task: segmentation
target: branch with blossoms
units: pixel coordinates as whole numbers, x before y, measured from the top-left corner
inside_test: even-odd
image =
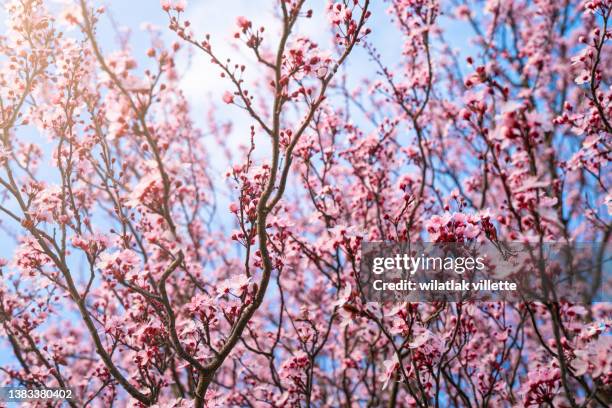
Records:
[[[320,57],[313,56],[308,59],[303,55],[317,47],[311,43],[306,51],[299,49],[288,49],[292,31],[299,17],[311,18],[312,10],[302,14],[304,0],[294,2],[280,2],[282,21],[282,30],[273,63],[261,57],[263,27],[253,33],[252,22],[243,17],[237,19],[238,29],[235,38],[246,37],[245,45],[253,50],[260,64],[273,71],[272,94],[273,106],[267,123],[264,115],[257,112],[253,106],[253,97],[244,87],[243,77],[246,67],[242,65],[231,65],[231,61],[223,62],[215,53],[209,36],[199,42],[190,31],[190,22],[181,20],[182,5],[172,7],[168,2],[162,5],[170,17],[170,28],[182,38],[208,55],[213,63],[221,69],[221,76],[229,79],[236,89],[233,95],[225,93],[224,102],[234,104],[234,97],[238,97],[247,112],[271,138],[271,162],[266,167],[260,192],[248,202],[255,202],[255,212],[251,217],[257,236],[262,275],[250,304],[246,304],[239,314],[226,341],[213,360],[201,369],[201,375],[196,392],[196,406],[201,406],[206,392],[215,372],[223,363],[240,339],[244,330],[264,299],[274,267],[268,246],[267,219],[283,196],[292,163],[294,149],[311,122],[315,114],[325,99],[325,93],[337,70],[344,62],[354,47],[368,32],[363,28],[369,15],[369,0],[362,5],[355,1],[352,9],[359,9],[360,15],[356,21],[351,13],[344,12],[343,19],[334,23],[341,29],[335,38],[344,48],[339,58],[335,61],[328,60],[323,62]],[[289,128],[281,129],[285,104],[292,100],[297,102],[303,96],[306,112],[293,130]],[[313,72],[317,75],[319,87],[306,89],[299,77]],[[347,8],[339,3],[331,6],[331,13],[338,13]],[[247,248],[254,243],[250,235],[245,242]],[[291,93],[293,83],[299,88]],[[281,153],[285,163],[280,165]],[[248,265],[248,257],[244,264]],[[247,228],[242,224],[243,231]],[[249,172],[248,166],[244,171]]]
[[[14,34],[21,49],[6,48],[6,53],[15,52],[23,58],[23,65],[8,68],[27,81],[16,105],[2,104],[5,122],[3,151],[13,152],[16,141],[12,132],[18,125],[15,119],[22,118],[21,127],[32,123],[54,141],[53,157],[57,174],[53,182],[40,181],[35,174],[36,152],[29,144],[19,148],[27,152],[25,166],[16,154],[2,162],[7,179],[1,179],[8,195],[2,208],[31,235],[20,240],[20,267],[35,281],[33,287],[23,287],[10,274],[6,280],[15,284],[14,293],[3,292],[3,322],[23,371],[9,371],[9,377],[25,385],[70,387],[66,366],[70,365],[74,375],[94,369],[96,381],[75,390],[83,401],[115,399],[117,385],[146,406],[158,399],[161,382],[152,372],[164,372],[173,347],[184,356],[188,356],[179,342],[169,344],[159,338],[165,329],[177,338],[172,313],[165,315],[170,308],[166,286],[168,273],[161,275],[161,287],[154,275],[164,268],[176,239],[176,222],[192,231],[199,223],[198,204],[181,219],[173,209],[177,202],[193,201],[195,190],[182,188],[188,179],[201,186],[209,185],[200,150],[178,148],[174,142],[182,137],[195,140],[200,136],[187,127],[178,132],[163,120],[151,123],[165,112],[180,116],[186,113],[182,96],[163,83],[163,76],[174,77],[172,58],[178,47],[169,52],[156,43],[148,53],[151,58],[158,56],[157,72],[146,71],[143,82],[129,73],[136,64],[124,54],[109,58],[103,56],[94,36],[95,22],[103,10],[91,12],[82,1],[80,10],[68,10],[64,16],[66,23],[81,28],[90,44],[59,36],[50,17],[39,1],[12,3],[8,9],[14,20]],[[88,342],[67,347],[34,334],[46,320],[60,311],[59,298],[70,299],[72,307],[82,321],[85,334],[74,328],[68,331],[73,338],[90,337]],[[144,301],[150,302],[141,312],[158,314],[161,325],[152,331],[141,332],[148,343],[145,347],[124,336],[137,335],[136,330],[115,329],[112,320],[118,307],[127,310]],[[103,235],[91,222],[95,200],[108,203],[99,207],[116,226]],[[185,179],[176,177],[176,167],[169,170],[162,157],[170,153],[179,155],[192,166]],[[117,361],[121,348],[129,349],[138,367],[137,373],[128,376],[124,361]],[[74,269],[73,250],[83,255],[89,273],[82,281]],[[47,280],[62,293],[51,292],[50,302],[41,302],[46,291],[36,290],[40,279]],[[142,281],[131,273],[142,260],[151,267]],[[141,153],[147,161],[151,156],[157,168],[138,162],[128,155],[130,151]],[[131,193],[141,206],[139,220],[132,213],[133,205],[126,204]],[[107,79],[95,85],[96,62]],[[43,307],[34,318],[26,311],[33,303]],[[140,191],[127,185],[135,178],[144,181]],[[118,253],[107,253],[112,239],[117,243]],[[173,278],[173,294],[180,297]],[[161,299],[166,301],[166,312],[161,306]],[[188,270],[185,277],[196,280]],[[168,271],[177,269],[176,261]],[[200,239],[191,234],[195,244]],[[58,334],[50,331],[51,339]]]
[[[34,388],[71,387],[75,393],[71,406],[208,406],[535,407],[609,406],[612,365],[610,350],[611,309],[609,302],[595,302],[605,286],[606,245],[610,243],[610,103],[609,2],[573,0],[554,2],[473,0],[371,2],[367,0],[335,1],[323,6],[303,0],[273,1],[276,24],[262,26],[254,16],[238,16],[228,41],[248,54],[244,63],[236,50],[228,58],[216,33],[204,34],[189,19],[186,1],[163,0],[159,11],[177,40],[165,46],[163,30],[146,25],[151,47],[133,51],[126,36],[113,51],[98,33],[106,11],[83,0],[49,9],[41,0],[8,0],[6,35],[0,36],[0,227],[15,241],[11,259],[0,258],[0,349],[11,357],[0,369],[0,385]],[[361,244],[380,241],[403,245],[426,243],[490,244],[503,255],[509,241],[531,243],[536,250],[524,252],[526,266],[535,277],[557,272],[544,262],[540,249],[554,240],[568,246],[570,268],[580,269],[576,248],[583,242],[601,242],[590,287],[574,287],[584,295],[581,303],[554,298],[547,302],[369,302],[360,277]],[[210,103],[203,130],[198,129],[182,86],[181,54],[187,47],[204,57],[228,87]],[[319,17],[327,20],[329,31],[306,35]],[[234,113],[230,122],[222,122],[218,102]],[[243,143],[235,147],[240,120],[247,124]],[[230,164],[223,181],[218,176],[221,159]],[[202,93],[210,85],[202,78]]]

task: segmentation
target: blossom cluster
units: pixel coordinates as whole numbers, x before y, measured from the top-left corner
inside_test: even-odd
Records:
[[[610,287],[596,279],[580,304],[565,302],[367,302],[360,284],[361,245],[367,241],[491,243],[502,252],[505,241],[609,244],[612,234],[609,165],[612,136],[612,68],[610,48],[612,2],[604,0],[533,1],[335,0],[309,9],[303,0],[270,1],[276,25],[236,10],[230,32],[208,34],[189,20],[190,5],[180,0],[163,0],[156,7],[169,24],[165,32],[149,26],[150,48],[132,50],[128,37],[114,48],[100,42],[97,32],[107,12],[83,0],[50,6],[41,0],[6,0],[7,25],[0,41],[0,226],[15,248],[0,263],[0,354],[11,356],[0,368],[0,386],[73,388],[76,398],[69,406],[183,407],[226,406],[581,407],[607,405],[612,384],[612,306],[596,297]],[[201,123],[182,89],[182,56],[186,49],[204,56],[218,77],[201,79],[201,93],[207,94],[211,80],[224,84]],[[453,37],[458,26],[471,45],[457,50]],[[225,37],[231,47],[218,46]]]

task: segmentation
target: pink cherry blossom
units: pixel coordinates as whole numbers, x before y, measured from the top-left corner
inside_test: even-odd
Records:
[[[252,26],[252,22],[243,16],[239,16],[236,20],[236,23],[239,29],[244,33]]]
[[[234,102],[234,96],[231,92],[227,91],[223,94],[223,102],[227,103],[225,104],[230,104]]]

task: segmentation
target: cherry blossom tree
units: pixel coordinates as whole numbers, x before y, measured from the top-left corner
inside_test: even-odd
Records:
[[[219,45],[229,33],[209,33],[188,21],[189,4],[176,0],[154,4],[169,22],[165,33],[150,29],[151,47],[140,55],[124,43],[114,52],[101,43],[97,30],[106,10],[84,0],[58,6],[39,0],[6,0],[7,27],[0,39],[0,218],[7,242],[16,242],[11,258],[0,258],[0,348],[11,362],[0,367],[0,384],[31,388],[70,387],[76,395],[69,406],[200,407],[211,406],[565,407],[607,406],[612,402],[611,304],[594,301],[597,288],[582,302],[368,302],[358,281],[361,243],[367,241],[418,242],[610,242],[612,201],[608,171],[612,130],[611,0],[474,0],[336,0],[326,4],[301,0],[270,0],[278,26],[270,27],[237,11],[231,56]],[[218,77],[201,79],[202,94],[212,81],[222,81],[226,90],[212,104],[231,110],[247,126],[239,149],[227,142],[236,130],[212,108],[201,129],[182,90],[180,56],[185,50],[204,55]],[[327,42],[307,34],[317,18],[326,22]],[[452,27],[460,27],[470,42],[455,50]],[[385,21],[394,38],[381,41],[373,21]],[[217,178],[220,150],[231,165]],[[29,402],[32,406],[60,406],[60,402]],[[367,63],[354,64],[359,53]]]

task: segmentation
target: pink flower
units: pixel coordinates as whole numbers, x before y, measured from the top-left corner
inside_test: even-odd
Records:
[[[174,8],[177,12],[181,12],[185,10],[187,5],[187,4],[186,0],[179,0],[175,3]]]
[[[237,24],[242,33],[246,33],[246,32],[252,25],[251,21],[250,21],[243,16],[239,16],[236,20],[236,24]]]
[[[178,12],[183,12],[186,8],[187,4],[186,0],[178,0],[174,1],[170,0],[161,0],[160,4],[161,4],[162,9],[167,12],[173,9]]]
[[[579,73],[577,77],[575,78],[575,82],[577,85],[581,85],[590,81],[591,77],[591,76],[590,72],[584,69],[579,72]]]
[[[455,11],[455,15],[460,19],[467,19],[470,17],[471,13],[470,8],[466,5],[460,5]]]
[[[223,96],[222,98],[223,100],[226,104],[230,104],[233,103],[234,99],[234,97],[232,93],[228,91],[226,91]]]
[[[414,335],[413,339],[408,345],[409,348],[414,349],[418,348],[425,344],[429,339],[433,337],[433,333],[430,331],[426,329],[421,327],[417,327],[415,331],[417,331],[417,335]]]
[[[387,388],[390,380],[397,369],[400,365],[395,354],[392,359],[383,361],[384,373],[382,374],[380,379],[383,381],[383,390]]]
[[[128,250],[121,250],[123,251],[112,253],[103,253],[99,258],[99,262],[95,265],[106,274],[110,274],[116,276],[123,277],[128,273],[134,270],[140,263],[140,259],[134,251]]]
[[[349,300],[351,296],[352,291],[352,287],[350,283],[347,282],[347,283],[343,290],[338,294],[338,299],[331,305],[340,307],[347,303]]]
[[[561,376],[559,368],[555,367],[542,367],[529,371],[527,381],[523,384],[524,394],[524,403],[527,407],[541,404],[552,399],[560,390],[560,380]]]
[[[253,279],[243,274],[239,274],[223,281],[217,286],[217,292],[220,297],[226,294],[232,294],[237,296],[241,296],[251,283]]]

